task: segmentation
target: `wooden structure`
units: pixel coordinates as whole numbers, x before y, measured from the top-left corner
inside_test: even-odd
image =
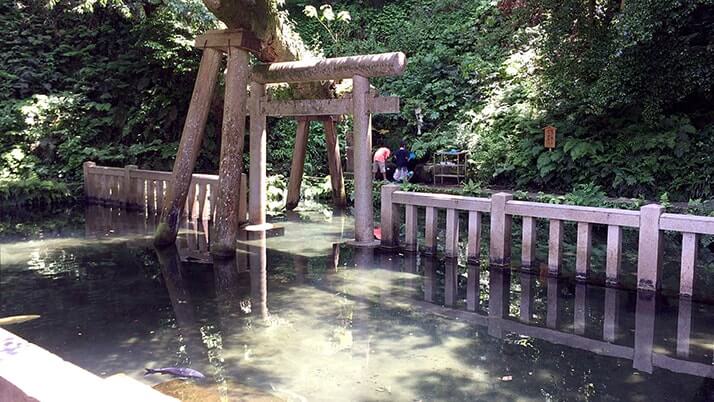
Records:
[[[556,147],[556,131],[557,131],[556,127],[549,125],[544,128],[544,147],[547,148],[552,151],[552,149]]]
[[[398,191],[399,187],[395,185],[384,185],[382,189],[381,207],[382,245],[391,248],[399,246],[399,231],[401,207],[405,207],[406,235],[404,242],[406,250],[417,250],[416,231],[418,207],[426,207],[425,251],[433,254],[436,250],[437,209],[446,209],[445,255],[451,258],[457,257],[459,248],[459,213],[464,212],[468,214],[468,233],[467,256],[470,261],[479,261],[480,255],[482,213],[490,213],[490,237],[489,260],[492,265],[509,266],[511,261],[511,224],[513,215],[523,218],[521,267],[526,270],[534,268],[535,258],[536,236],[535,224],[536,218],[549,221],[549,236],[548,269],[551,276],[559,276],[562,261],[564,221],[577,222],[576,280],[587,281],[590,268],[593,225],[606,225],[608,230],[606,268],[606,278],[609,285],[617,285],[621,262],[623,227],[639,229],[637,288],[652,292],[658,289],[662,260],[662,231],[673,231],[682,233],[683,238],[681,255],[680,294],[692,296],[698,239],[702,235],[714,235],[714,218],[699,216],[663,213],[663,207],[653,204],[642,207],[639,211],[551,204],[513,200],[511,194],[497,192],[491,199]]]
[[[455,179],[457,183],[461,182],[466,176],[466,159],[469,151],[440,151],[436,153],[436,158],[433,167],[433,176],[434,184],[437,184],[437,180],[440,179],[440,184],[444,184],[444,178]]]
[[[251,68],[248,63],[249,52],[257,54],[260,50],[252,33],[239,29],[210,31],[196,39],[195,46],[204,50],[173,170],[171,184],[164,200],[161,221],[155,236],[155,244],[162,246],[174,243],[178,228],[178,220],[189,189],[190,179],[202,140],[207,116],[223,54],[227,54],[224,114],[214,230],[210,251],[216,256],[230,257],[235,254],[236,235],[238,228],[237,212],[241,182],[243,145],[246,115],[250,115],[249,222],[253,230],[265,230],[266,190],[266,116],[302,116],[307,117],[299,122],[291,176],[289,206],[297,204],[309,121],[319,115],[325,125],[333,187],[338,204],[344,202],[339,151],[334,130],[334,120],[327,117],[349,114],[354,116],[356,240],[358,244],[372,243],[373,214],[371,200],[371,113],[398,112],[398,99],[374,97],[369,90],[369,77],[401,74],[405,67],[405,57],[402,52],[306,61],[259,64]],[[318,99],[283,101],[270,101],[266,95],[266,85],[274,83],[298,83],[342,79],[353,79],[352,99]],[[250,85],[250,97],[246,89]]]

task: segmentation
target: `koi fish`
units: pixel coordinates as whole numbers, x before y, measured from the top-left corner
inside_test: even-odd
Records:
[[[176,377],[185,378],[197,378],[201,379],[206,377],[204,375],[196,370],[188,368],[170,367],[162,368],[153,369],[145,368],[145,376],[153,374],[168,374]]]

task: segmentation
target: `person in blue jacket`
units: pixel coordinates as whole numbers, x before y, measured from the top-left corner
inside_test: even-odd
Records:
[[[406,181],[408,178],[408,169],[407,167],[410,153],[406,148],[405,144],[401,143],[399,149],[395,152],[395,156],[396,170],[394,174],[394,181]]]

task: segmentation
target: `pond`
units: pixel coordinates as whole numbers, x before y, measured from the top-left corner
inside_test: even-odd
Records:
[[[41,222],[6,217],[0,245],[0,316],[39,314],[42,318],[6,327],[11,331],[102,377],[122,373],[190,400],[253,400],[368,401],[498,400],[547,401],[571,400],[694,401],[714,399],[714,306],[688,300],[580,284],[535,275],[476,266],[415,255],[351,248],[341,243],[352,237],[353,220],[348,216],[325,213],[292,214],[278,222],[284,230],[266,235],[241,232],[239,252],[234,260],[213,262],[208,253],[208,224],[184,222],[176,247],[157,251],[150,242],[156,219],[102,207],[90,207]],[[145,367],[191,367],[207,375],[204,381],[177,382],[161,375],[143,376]]]

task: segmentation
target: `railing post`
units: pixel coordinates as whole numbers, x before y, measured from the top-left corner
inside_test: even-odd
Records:
[[[467,257],[469,263],[474,264],[479,264],[480,260],[481,235],[481,213],[476,211],[469,211],[468,230]]]
[[[425,235],[424,254],[434,256],[437,252],[437,242],[438,216],[436,208],[432,207],[426,207],[425,218]]]
[[[490,263],[494,265],[504,266],[510,264],[511,252],[511,224],[512,220],[511,216],[506,214],[506,206],[507,202],[513,199],[513,195],[506,193],[497,193],[492,196],[491,201],[491,215],[490,238]]]
[[[457,209],[447,208],[446,219],[445,246],[445,256],[448,258],[457,258],[459,251],[458,243],[459,235],[459,217]]]
[[[698,248],[698,237],[696,233],[682,233],[682,240],[681,266],[680,277],[680,296],[692,296],[693,292],[694,273]]]
[[[616,286],[619,281],[619,271],[621,263],[622,235],[622,229],[620,226],[610,225],[608,227],[607,242],[606,274],[606,284],[609,286]]]
[[[662,261],[662,236],[659,225],[660,217],[664,210],[662,206],[656,204],[652,204],[641,207],[640,215],[638,262],[637,275],[638,289],[648,291],[656,291],[659,286],[658,280]]]
[[[417,251],[417,231],[418,227],[417,220],[417,207],[414,205],[405,205],[405,221],[406,225],[405,246],[405,250],[408,251],[413,252]]]
[[[124,175],[122,187],[123,193],[123,200],[124,208],[129,209],[134,209],[136,204],[135,186],[132,186],[132,179],[135,175],[135,171],[139,168],[135,165],[126,165],[124,169]]]
[[[96,163],[91,161],[87,161],[83,163],[83,180],[85,201],[89,201],[91,199],[95,196],[91,183],[90,176],[92,173],[90,173],[90,168],[95,167]]]
[[[562,220],[552,219],[549,222],[549,242],[548,265],[548,275],[554,277],[558,277],[562,260],[563,239],[564,225]]]
[[[399,216],[399,206],[392,202],[392,194],[399,189],[399,186],[395,184],[388,184],[381,187],[381,246],[384,248],[393,248],[399,246],[399,225],[400,221]]]
[[[536,251],[536,221],[534,217],[523,216],[522,223],[522,253],[521,262],[522,268],[529,271],[535,269]]]
[[[590,267],[590,262],[592,246],[592,224],[585,222],[578,222],[577,229],[576,258],[576,281],[587,281],[588,272]]]

